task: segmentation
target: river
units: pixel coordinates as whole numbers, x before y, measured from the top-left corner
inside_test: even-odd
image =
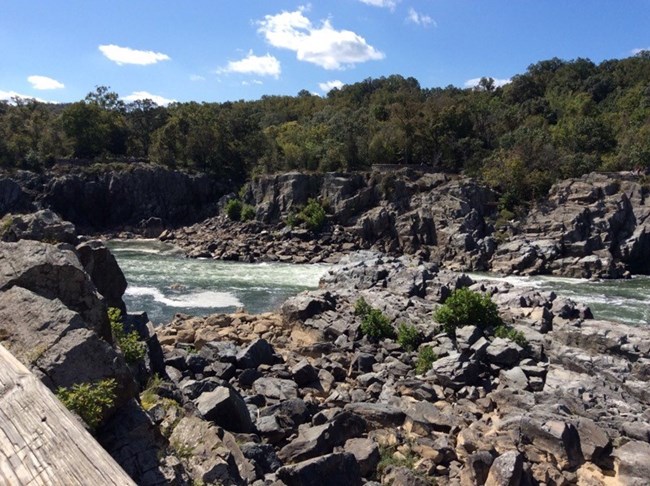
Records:
[[[285,299],[304,290],[316,289],[320,278],[330,267],[326,265],[303,265],[276,263],[259,263],[255,264],[184,258],[179,250],[171,245],[154,240],[139,240],[119,241],[115,240],[108,243],[129,283],[124,299],[130,311],[144,310],[155,324],[169,322],[177,312],[195,315],[205,315],[221,312],[232,312],[239,308],[255,313],[276,310]],[[517,287],[532,287],[542,291],[553,291],[557,294],[588,305],[596,318],[642,325],[650,323],[650,277],[638,277],[627,280],[611,280],[595,281],[544,276],[530,277],[496,277],[485,274],[470,274],[475,280],[486,279],[505,281]]]

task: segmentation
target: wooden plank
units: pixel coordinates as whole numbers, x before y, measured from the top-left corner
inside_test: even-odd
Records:
[[[114,460],[95,440],[72,413],[65,408],[48,388],[0,344],[0,484],[21,485],[113,485],[126,486],[135,484]]]

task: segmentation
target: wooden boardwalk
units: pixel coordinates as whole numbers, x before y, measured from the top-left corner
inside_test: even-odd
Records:
[[[67,485],[113,485],[126,486],[135,484],[113,459],[84,428],[82,424],[58,400],[49,389],[8,351],[0,344],[0,485]]]

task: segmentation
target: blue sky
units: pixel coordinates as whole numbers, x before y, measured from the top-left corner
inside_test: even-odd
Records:
[[[107,85],[127,100],[145,96],[163,104],[169,101],[221,101],[259,98],[263,95],[295,95],[303,89],[322,95],[333,86],[394,74],[416,77],[423,87],[466,86],[474,79],[487,75],[504,82],[534,62],[556,56],[565,59],[585,57],[597,62],[607,59],[628,57],[640,49],[650,49],[650,0],[330,0],[312,3],[280,0],[193,0],[179,1],[157,0],[0,0],[0,99],[18,95],[59,102],[80,100],[97,85]]]

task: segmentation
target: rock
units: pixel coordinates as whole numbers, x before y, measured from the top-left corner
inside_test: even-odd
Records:
[[[630,441],[615,450],[614,453],[615,463],[617,467],[617,478],[620,484],[632,486],[640,486],[647,485],[650,477],[650,444],[646,442],[636,441]]]
[[[256,380],[253,384],[253,391],[269,399],[284,400],[298,397],[298,385],[292,380],[269,377],[264,377]]]
[[[353,454],[359,466],[361,475],[364,477],[371,477],[375,472],[380,459],[380,455],[379,446],[371,439],[356,438],[347,440],[344,446],[344,451]]]
[[[522,348],[512,341],[507,339],[499,338],[495,338],[486,350],[486,359],[491,363],[502,366],[511,367],[518,362]]]
[[[435,432],[450,433],[458,424],[454,418],[448,415],[443,413],[432,403],[424,401],[415,401],[403,400],[402,405],[406,415],[406,419],[404,425],[405,430],[410,433],[422,436],[428,436]]]
[[[314,292],[304,293],[287,300],[282,304],[281,310],[283,317],[289,321],[304,321],[317,315],[335,308],[336,302],[330,291],[316,291]]]
[[[247,433],[253,431],[253,426],[248,409],[243,399],[234,389],[225,386],[221,386],[212,391],[202,393],[194,402],[201,416],[207,420],[213,421],[218,425],[229,431]]]
[[[108,307],[116,307],[121,309],[123,315],[126,315],[126,308],[122,300],[122,297],[127,287],[127,283],[123,273],[109,249],[100,240],[93,240],[79,244],[76,249],[81,263],[99,292],[105,299]]]
[[[67,243],[73,245],[77,243],[77,232],[75,226],[68,221],[64,221],[55,213],[47,208],[30,214],[14,215],[9,215],[2,220],[8,223],[3,227],[2,241],[35,240],[50,243]]]
[[[402,425],[404,421],[405,415],[404,411],[397,407],[391,405],[380,403],[364,403],[359,402],[355,403],[350,403],[345,405],[345,409],[363,418],[366,422],[367,426],[371,429],[390,427],[396,427]]]
[[[500,385],[507,386],[519,390],[525,390],[528,386],[528,381],[527,377],[522,368],[518,366],[508,370],[501,370],[499,374]]]
[[[514,450],[503,453],[495,459],[490,468],[488,476],[484,486],[520,486],[523,468],[523,457],[519,452]]]
[[[275,361],[273,348],[265,339],[257,339],[236,354],[237,367],[242,369],[251,368],[256,368],[262,364],[273,364]]]
[[[366,430],[366,423],[362,418],[348,411],[344,411],[336,416],[328,422],[322,425],[316,426],[301,430],[297,438],[281,449],[278,455],[280,459],[286,462],[296,462],[332,452],[333,448],[342,445],[349,439],[360,436]]]
[[[488,477],[491,466],[494,461],[492,454],[486,451],[480,451],[470,455],[466,462],[468,475],[468,482],[471,484],[478,484],[480,485],[485,484]],[[495,475],[496,477],[496,470]]]
[[[382,484],[385,484],[393,486],[430,486],[431,482],[424,478],[418,475],[412,470],[406,467],[401,467],[391,467],[386,473],[382,479]]]
[[[360,469],[354,457],[350,452],[329,454],[300,462],[290,466],[284,466],[277,471],[278,478],[288,486],[309,486],[314,484],[318,484],[322,486],[360,486],[362,483]]]
[[[458,390],[465,386],[473,385],[477,382],[480,368],[477,362],[472,359],[463,359],[462,355],[455,353],[443,358],[436,360],[433,364],[429,374],[433,374],[438,380],[442,386],[449,387],[455,390]]]
[[[240,448],[245,457],[251,461],[255,468],[258,477],[262,477],[266,474],[275,472],[282,464],[279,460],[272,445],[266,444],[259,444],[251,442],[240,445]]]
[[[206,484],[241,484],[242,482],[236,463],[231,453],[220,438],[216,428],[208,423],[196,417],[183,417],[174,429],[170,437],[170,443],[179,456],[184,456],[191,468],[193,477]]]
[[[612,451],[612,443],[606,432],[591,419],[585,417],[581,417],[576,421],[576,426],[580,440],[581,450],[586,461],[589,461],[597,465],[605,466],[605,462],[609,457]]]
[[[482,337],[484,336],[481,330],[478,326],[463,326],[456,329],[456,344],[460,352],[468,349]]]
[[[18,243],[0,243],[0,290],[3,291],[15,286],[23,287],[47,299],[60,299],[68,308],[79,313],[89,327],[108,342],[113,342],[105,306],[90,278],[83,268],[76,255],[71,251],[59,249],[49,244],[33,241],[22,241]]]
[[[0,216],[3,216],[8,213],[13,212],[18,212],[30,209],[31,204],[27,195],[23,190],[18,182],[8,177],[0,177]]]
[[[583,463],[584,459],[580,444],[580,437],[577,430],[574,425],[556,419],[544,420],[540,418],[530,417],[525,417],[519,423],[518,427],[521,440],[525,443],[530,444],[530,447],[544,452],[543,453],[552,455],[555,463],[560,470],[566,470],[575,468]],[[513,424],[514,428],[518,425]]]
[[[314,383],[314,382],[318,382],[318,373],[315,368],[311,365],[307,359],[303,359],[291,368],[292,377],[298,386],[301,387],[307,386]]]

